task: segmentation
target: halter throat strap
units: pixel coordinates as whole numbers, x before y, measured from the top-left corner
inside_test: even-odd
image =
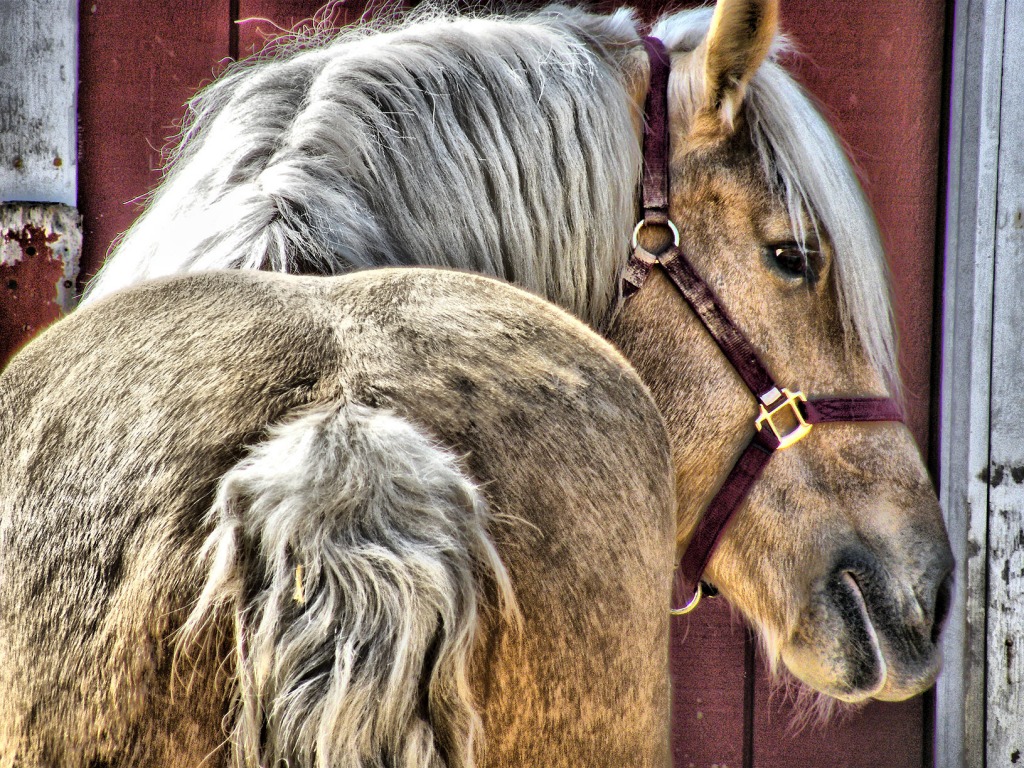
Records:
[[[730,520],[741,507],[775,451],[789,447],[807,435],[815,424],[838,422],[904,421],[903,409],[892,398],[806,398],[803,394],[778,386],[752,344],[731,319],[711,288],[699,275],[680,248],[678,231],[668,215],[669,181],[668,85],[671,66],[668,50],[660,39],[645,36],[642,41],[650,64],[650,83],[645,104],[643,171],[641,186],[642,215],[633,234],[633,251],[621,279],[621,296],[627,300],[642,287],[653,268],[660,267],[689,305],[759,403],[754,434],[698,522],[677,570],[676,591],[686,604],[672,613],[688,613],[700,601],[702,576]],[[674,243],[656,255],[647,251],[638,244],[639,231],[648,226],[669,227]]]

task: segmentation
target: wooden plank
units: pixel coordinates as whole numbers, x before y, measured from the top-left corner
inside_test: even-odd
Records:
[[[764,666],[758,665],[760,679],[754,704],[756,723],[753,751],[753,765],[763,768],[823,768],[921,768],[924,744],[920,734],[920,724],[924,703],[921,697],[902,703],[873,702],[858,710],[838,715],[825,724],[811,724],[799,731],[794,731],[792,726],[799,713],[792,702],[781,693],[772,694],[770,684],[765,679]]]
[[[986,621],[987,651],[986,686],[986,765],[1007,766],[1020,762],[1024,749],[1024,589],[1024,391],[1021,387],[1024,368],[1024,346],[1021,342],[1024,319],[1024,157],[1024,103],[1019,96],[1024,77],[1024,4],[1018,2],[1005,5],[996,197],[994,292],[992,324],[992,372],[990,426],[991,441],[990,490],[988,517],[988,598]]]
[[[673,759],[675,768],[739,767],[743,765],[744,729],[743,707],[746,677],[745,646],[746,631],[741,621],[734,618],[728,605],[723,599],[706,599],[695,613],[672,619],[671,652],[673,727]]]
[[[60,204],[9,204],[0,204],[0,330],[0,367],[18,348],[46,326],[74,308],[76,293],[75,288],[82,242],[80,217],[74,208]]]
[[[956,5],[951,116],[944,297],[940,491],[957,566],[953,601],[943,640],[945,667],[937,686],[935,759],[938,766],[982,768],[985,760],[985,688],[988,527],[992,327],[996,214],[1005,3],[971,0]]]
[[[225,65],[229,52],[229,0],[169,0],[159,3],[139,3],[132,0],[84,0],[81,7],[81,85],[80,89],[81,159],[80,206],[84,219],[83,273],[94,274],[114,238],[128,227],[141,210],[140,198],[153,188],[160,178],[161,152],[178,130],[187,99]]]
[[[923,451],[927,453],[930,418],[932,333],[938,172],[940,165],[939,135],[943,57],[944,10],[941,3],[895,3],[879,0],[851,3],[824,3],[819,0],[789,0],[782,4],[782,25],[803,55],[790,68],[823,106],[834,128],[850,149],[878,221],[890,262],[900,346],[900,362],[908,409],[908,422]]]
[[[80,218],[74,207],[77,191],[77,138],[75,109],[78,51],[77,0],[26,0],[16,3],[0,3],[0,204],[0,258],[0,367],[21,344],[73,307],[81,244]]]
[[[75,105],[77,78],[77,0],[20,0],[0,3],[0,201],[23,201],[54,202],[74,206],[76,202],[77,159]]]

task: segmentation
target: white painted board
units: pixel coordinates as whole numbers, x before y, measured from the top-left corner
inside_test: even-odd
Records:
[[[989,487],[992,314],[995,247],[1003,40],[1005,14],[1003,1],[966,0],[955,5],[950,121],[947,227],[945,246],[940,454],[940,496],[957,565],[953,603],[943,636],[944,667],[938,682],[936,699],[935,766],[942,768],[983,768],[985,759],[987,554]]]
[[[1024,762],[1024,98],[1024,2],[1007,2],[1004,28],[997,198],[992,349],[990,498],[988,511],[987,704],[986,710],[987,766],[1013,766]]]
[[[1024,98],[1024,3],[1019,0],[963,0],[955,8],[944,307],[941,460],[941,495],[958,563],[956,598],[944,642],[946,665],[938,684],[935,765],[944,768],[985,768],[1024,765]]]
[[[78,0],[0,0],[0,202],[28,201],[61,203],[75,207],[77,192],[77,130],[76,107],[78,46],[77,33]]]

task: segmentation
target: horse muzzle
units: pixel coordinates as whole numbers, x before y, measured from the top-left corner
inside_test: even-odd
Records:
[[[890,701],[904,700],[922,692],[932,686],[941,667],[941,654],[937,642],[950,604],[952,559],[947,543],[935,544],[934,550],[907,562],[921,570],[915,574],[905,573],[910,567],[891,566],[889,557],[880,557],[862,544],[840,550],[829,572],[818,584],[796,632],[782,649],[783,659],[792,673],[814,688],[846,702],[860,702],[871,698]]]

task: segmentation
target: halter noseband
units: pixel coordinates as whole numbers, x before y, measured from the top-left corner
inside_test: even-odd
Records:
[[[645,108],[642,191],[643,215],[633,232],[633,252],[621,278],[622,297],[626,300],[640,289],[653,268],[661,267],[759,402],[754,435],[700,519],[677,570],[676,587],[687,604],[671,611],[675,615],[688,613],[697,606],[704,590],[700,579],[730,519],[738,511],[775,451],[788,448],[806,436],[815,424],[834,422],[904,421],[904,415],[898,403],[890,398],[816,398],[809,401],[802,392],[777,386],[754,347],[728,316],[709,285],[698,275],[680,248],[679,232],[668,217],[668,86],[670,59],[663,42],[647,36],[643,40],[650,64],[650,83]],[[674,243],[655,255],[638,246],[638,235],[645,226],[664,226],[670,228]]]

